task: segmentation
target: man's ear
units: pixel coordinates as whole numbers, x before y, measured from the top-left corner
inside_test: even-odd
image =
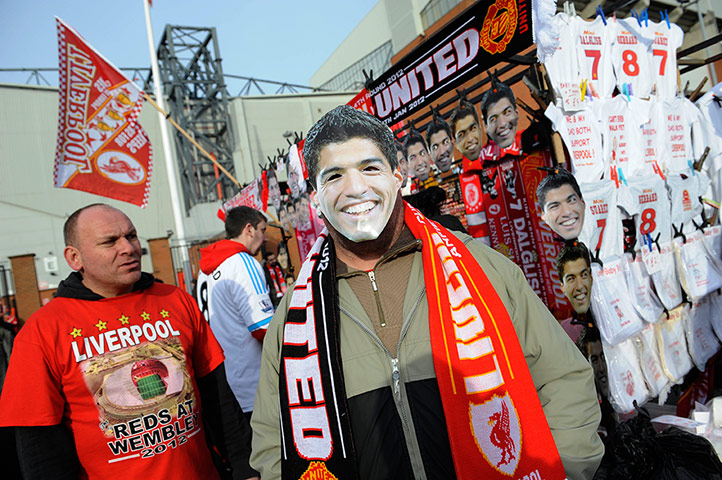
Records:
[[[64,256],[67,263],[73,271],[78,271],[82,270],[82,258],[79,251],[76,247],[70,246],[66,246],[64,250]]]
[[[546,217],[546,213],[544,210],[541,215],[541,219],[545,222],[548,223]]]
[[[403,177],[398,166],[397,166],[393,173],[394,181],[396,187],[396,191],[400,189],[403,182]]]

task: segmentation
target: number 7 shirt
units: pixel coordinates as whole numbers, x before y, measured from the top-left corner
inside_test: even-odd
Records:
[[[614,89],[615,83],[612,60],[612,46],[614,42],[615,27],[605,25],[603,19],[598,16],[595,20],[589,22],[575,16],[576,22],[575,46],[581,79],[586,79],[592,87],[592,91],[597,93],[600,98],[610,98]]]
[[[677,25],[672,23],[662,22],[658,23],[650,22],[649,29],[654,36],[652,48],[652,59],[653,79],[656,86],[657,95],[662,98],[671,98],[675,96],[678,90],[677,77],[677,69],[676,50],[682,46],[684,34],[681,28]]]
[[[581,183],[580,187],[586,206],[583,226],[579,238],[588,248],[594,256],[599,249],[599,257],[603,262],[623,254],[624,246],[622,220],[621,213],[618,206],[630,211],[632,203],[628,192],[617,187],[615,182],[611,180],[602,180],[592,183]]]

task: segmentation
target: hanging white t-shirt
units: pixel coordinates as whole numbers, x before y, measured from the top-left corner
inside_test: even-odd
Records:
[[[674,97],[663,102],[663,110],[665,127],[665,145],[669,155],[663,165],[666,171],[673,172],[680,172],[689,168],[689,162],[699,158],[704,148],[704,135],[701,129],[700,122],[703,118],[697,107],[685,97]]]
[[[664,117],[664,105],[662,100],[653,95],[648,102],[649,121],[642,126],[642,143],[645,165],[639,173],[645,175],[650,175],[655,173],[655,164],[664,171],[663,165],[668,164],[668,153],[666,147],[666,125]]]
[[[698,198],[706,191],[709,185],[709,178],[702,172],[693,172],[688,168],[684,173],[667,174],[666,183],[671,203],[671,209],[670,211],[672,226],[678,230],[683,226],[683,233],[691,233],[695,227],[691,224],[694,218],[699,224],[702,220],[696,217],[702,213],[703,207]]]
[[[668,26],[666,21],[658,23],[649,22],[649,26],[644,28],[648,28],[652,31],[654,38],[652,49],[652,71],[657,95],[663,98],[671,98],[675,96],[679,90],[677,82],[677,66],[676,51],[683,45],[684,34],[683,30],[677,25],[672,23]]]
[[[601,142],[601,133],[598,121],[592,109],[586,106],[582,109],[572,113],[566,114],[554,104],[550,104],[544,114],[552,121],[554,129],[559,132],[570,154],[572,165],[572,172],[578,182],[594,182],[601,178],[604,172],[603,152]]]
[[[722,137],[722,82],[720,82],[711,89],[697,101],[697,105],[705,118],[713,127],[718,137]]]
[[[603,141],[604,160],[607,164],[621,167],[626,178],[628,179],[644,167],[642,127],[649,119],[649,103],[642,101],[635,97],[631,97],[629,101],[622,94],[611,99],[592,102],[594,111],[600,122]]]
[[[703,171],[705,171],[712,180],[712,190],[713,198],[718,199],[722,199],[722,157],[722,83],[719,83],[697,101],[696,103],[704,120],[700,123],[704,136],[703,141],[703,145],[710,147],[710,152],[703,166]]]
[[[575,46],[581,79],[585,79],[592,86],[592,91],[597,93],[600,98],[611,98],[616,81],[612,61],[612,48],[614,41],[615,26],[611,25],[606,25],[599,15],[592,21],[587,21],[575,16],[576,25]]]
[[[652,89],[653,80],[650,48],[654,40],[654,33],[650,30],[640,29],[636,19],[631,17],[624,19],[617,19],[614,44],[612,48],[612,60],[617,81],[617,88],[623,93],[623,84],[631,84],[633,96],[640,98],[645,98],[649,96]]]
[[[618,205],[630,212],[631,202],[628,190],[617,189],[615,182],[611,180],[601,180],[594,183],[581,183],[580,187],[585,203],[585,213],[583,226],[578,239],[584,243],[594,256],[599,249],[599,257],[604,263],[608,259],[622,256],[624,248],[621,215]]]
[[[581,93],[579,87],[579,72],[574,41],[576,30],[576,23],[573,17],[565,13],[561,12],[553,16],[550,23],[556,35],[558,42],[553,53],[542,60],[548,73],[557,97],[562,99],[561,104],[566,111],[576,109],[581,100]]]
[[[631,201],[631,209],[630,214],[635,216],[635,223],[637,231],[637,247],[642,248],[644,244],[643,237],[648,233],[652,240],[656,240],[659,234],[659,244],[669,242],[672,237],[672,232],[670,212],[671,206],[664,180],[657,175],[628,178],[628,186],[620,186],[621,189],[629,188]]]
[[[615,345],[639,333],[644,328],[644,322],[639,316],[634,306],[635,300],[625,278],[621,258],[605,261],[603,269],[596,263],[592,262],[592,271],[594,278],[592,286],[591,308],[602,338],[607,344]]]

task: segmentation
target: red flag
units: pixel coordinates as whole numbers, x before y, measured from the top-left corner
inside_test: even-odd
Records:
[[[75,189],[139,205],[142,209],[147,205],[152,167],[152,148],[146,133],[137,121],[142,105],[143,92],[81,38],[76,31],[56,17],[59,55],[59,120],[54,175],[54,187]]]

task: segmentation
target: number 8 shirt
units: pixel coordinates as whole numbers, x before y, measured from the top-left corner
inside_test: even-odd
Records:
[[[637,20],[633,18],[617,20],[615,42],[612,48],[612,58],[619,91],[623,93],[623,84],[631,84],[633,95],[640,98],[648,97],[652,88],[653,81],[649,50],[654,40],[654,33],[649,30],[645,31],[640,29],[637,24]]]
[[[671,219],[670,212],[671,208],[665,183],[660,176],[654,175],[629,179],[629,189],[631,193],[632,207],[629,213],[635,215],[635,224],[637,228],[637,249],[644,245],[642,237],[648,233],[654,241],[659,233],[659,244],[661,245],[671,240]]]

